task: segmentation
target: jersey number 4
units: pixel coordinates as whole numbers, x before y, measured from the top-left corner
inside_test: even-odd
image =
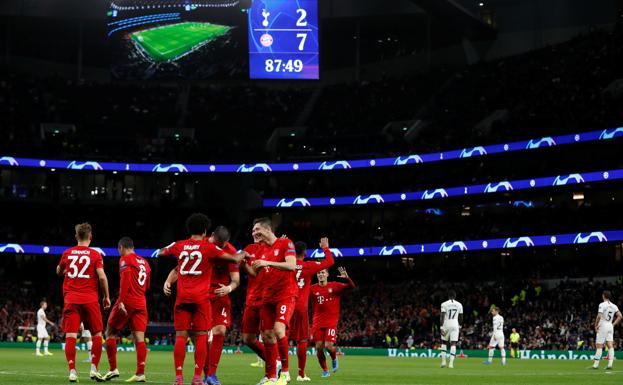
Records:
[[[203,271],[197,270],[197,269],[200,264],[202,260],[202,253],[199,251],[193,251],[189,253],[186,251],[182,251],[179,256],[179,259],[183,260],[178,272],[182,275],[201,275]],[[194,261],[190,269],[186,270],[187,264],[188,266],[189,261]]]
[[[70,261],[69,266],[69,271],[66,275],[70,278],[80,278],[89,279],[90,275],[85,273],[88,268],[90,264],[90,258],[84,255],[79,257],[71,255],[67,257]]]

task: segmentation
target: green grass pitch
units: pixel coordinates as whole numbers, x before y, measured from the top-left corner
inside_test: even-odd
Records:
[[[231,27],[209,23],[189,22],[184,22],[180,23],[167,25],[135,32],[131,35],[131,39],[137,44],[156,61],[170,61],[180,57],[188,53],[196,46],[205,44],[229,32]]]
[[[480,358],[457,359],[454,370],[438,368],[438,359],[416,358],[396,358],[361,356],[340,356],[340,370],[329,378],[320,379],[320,370],[315,357],[308,356],[307,373],[312,380],[311,384],[348,385],[451,384],[497,385],[501,384],[582,385],[623,384],[623,363],[615,363],[615,371],[604,371],[605,361],[600,370],[587,370],[592,362],[586,361],[509,360],[507,367],[502,367],[498,357],[491,366],[482,365]],[[0,385],[68,384],[66,364],[63,351],[53,350],[53,357],[34,357],[34,349],[0,349]],[[249,366],[255,359],[255,355],[223,355],[218,374],[223,385],[254,385],[262,378],[263,370]],[[148,384],[171,384],[174,377],[173,373],[172,352],[149,352],[146,373]],[[135,352],[118,352],[118,365],[122,376],[110,382],[120,384],[132,375],[135,369]],[[84,351],[78,351],[77,357],[80,383],[92,383],[88,377],[89,364],[81,361],[87,357]],[[193,360],[192,354],[187,354],[185,364],[185,383],[191,383]],[[296,384],[296,357],[291,356],[291,367],[290,372],[293,377],[291,384]],[[104,352],[100,369],[104,373],[109,368]]]

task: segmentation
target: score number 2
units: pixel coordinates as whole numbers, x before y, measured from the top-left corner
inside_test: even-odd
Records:
[[[297,14],[299,14],[299,17],[296,23],[297,28],[298,27],[307,27],[308,24],[306,19],[307,13],[308,12],[304,9],[300,9],[300,8],[296,10]],[[307,38],[307,33],[297,33],[296,36],[299,39],[301,39],[298,48],[299,52],[304,50],[304,46]]]

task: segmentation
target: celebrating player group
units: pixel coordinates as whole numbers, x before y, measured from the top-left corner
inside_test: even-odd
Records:
[[[334,262],[327,237],[319,241],[326,258],[319,261],[304,261],[308,247],[302,242],[294,243],[285,236],[277,237],[269,217],[254,220],[251,234],[254,242],[239,252],[229,243],[230,233],[225,227],[220,226],[211,231],[211,220],[203,214],[192,214],[185,223],[189,238],[172,243],[158,251],[158,257],[176,258],[177,266],[169,274],[163,285],[163,292],[169,297],[177,287],[172,321],[176,332],[174,351],[175,385],[184,384],[183,369],[188,338],[194,338],[194,373],[191,385],[220,384],[217,374],[224,339],[233,317],[229,294],[240,286],[240,272],[245,272],[248,280],[245,306],[242,321],[243,340],[264,362],[265,374],[257,384],[286,384],[290,382],[288,351],[289,339],[297,343],[298,370],[297,381],[311,381],[305,373],[308,339],[314,340],[323,377],[329,376],[324,349],[330,354],[334,374],[338,369],[336,345],[341,293],[355,286],[344,268],[339,268],[340,276],[346,283],[328,281],[328,269]],[[125,382],[145,382],[147,351],[145,336],[148,320],[146,294],[150,287],[150,267],[147,261],[135,253],[133,241],[125,236],[118,242],[120,285],[118,298],[112,306],[102,256],[97,250],[91,247],[92,229],[88,223],[76,225],[75,234],[77,245],[64,252],[56,270],[57,274],[64,277],[63,291],[64,301],[62,328],[66,336],[65,353],[69,369],[69,382],[77,382],[76,357],[76,342],[82,323],[92,336],[90,378],[99,382],[108,381],[120,376],[116,361],[116,341],[127,326],[132,333],[136,349],[136,372]],[[105,347],[110,367],[105,374],[100,373],[99,365],[103,347],[103,319],[99,301],[100,291],[104,311],[110,310],[105,331]],[[45,316],[45,303],[41,303],[43,309],[38,315],[44,332],[46,323],[51,323]],[[308,314],[310,295],[312,299],[313,321],[310,334]],[[317,275],[318,283],[311,286],[312,275]],[[47,355],[47,339],[42,335],[44,341]]]

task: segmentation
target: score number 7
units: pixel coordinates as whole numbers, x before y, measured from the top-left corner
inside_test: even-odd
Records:
[[[306,18],[307,14],[307,10],[303,9],[300,8],[295,11],[300,15],[296,23],[297,28],[298,27],[306,27],[308,24]],[[301,39],[298,48],[299,52],[304,50],[304,46],[307,38],[307,33],[297,33],[296,36],[299,39]]]

